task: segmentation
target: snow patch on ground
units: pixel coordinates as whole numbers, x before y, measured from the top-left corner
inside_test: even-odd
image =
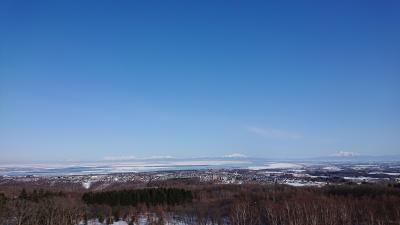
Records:
[[[143,217],[139,218],[139,219],[137,224],[134,225],[146,225],[153,224],[146,219],[148,218]],[[170,221],[166,221],[165,225],[188,225],[185,223],[180,221],[174,220]],[[86,224],[91,225],[108,225],[105,223],[98,222],[98,220],[91,220]],[[129,224],[125,221],[122,220],[114,222],[113,221],[112,225],[127,225]],[[79,225],[83,225],[85,224],[82,220],[79,224]]]
[[[324,182],[305,182],[291,181],[287,181],[285,182],[284,183],[284,184],[297,187],[308,186],[316,186],[321,187],[327,184]]]
[[[333,171],[339,171],[343,170],[338,167],[334,166],[329,166],[321,168],[324,170]]]
[[[85,182],[83,182],[82,185],[85,189],[89,189],[91,185],[91,182],[89,181]]]

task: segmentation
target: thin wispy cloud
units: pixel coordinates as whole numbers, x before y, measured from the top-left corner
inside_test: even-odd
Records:
[[[118,161],[135,160],[140,160],[157,159],[175,159],[175,157],[168,155],[163,156],[161,155],[157,155],[153,156],[145,157],[125,156],[107,156],[103,158],[103,160],[110,161]]]
[[[275,139],[295,140],[301,139],[302,137],[302,135],[295,133],[283,130],[276,129],[272,128],[268,128],[252,126],[248,126],[250,127],[247,127],[247,131],[248,131],[259,136],[264,138]]]
[[[336,153],[331,155],[331,156],[342,157],[349,157],[360,156],[360,154],[355,152],[344,151],[340,151]]]
[[[129,160],[138,159],[134,156],[107,156],[103,158],[104,160],[111,161]]]
[[[230,158],[247,158],[247,156],[241,153],[233,153],[231,154],[226,155],[223,157]]]
[[[157,155],[155,156],[145,157],[142,159],[175,159],[175,157],[173,156],[167,155],[163,156],[161,155]]]

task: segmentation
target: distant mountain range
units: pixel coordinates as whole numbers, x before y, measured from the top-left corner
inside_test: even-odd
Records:
[[[314,160],[341,161],[400,161],[400,154],[396,155],[381,155],[377,156],[369,155],[364,155],[356,153],[348,152],[339,152],[339,153],[328,156],[318,157],[310,158]]]

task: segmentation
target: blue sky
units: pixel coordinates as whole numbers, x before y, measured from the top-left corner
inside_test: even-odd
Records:
[[[338,151],[347,151],[376,155],[400,153],[400,3],[395,1],[283,1],[279,3],[266,1],[26,1],[7,1],[0,2],[0,158],[11,161],[44,160],[82,160],[118,156],[135,156],[139,157],[167,155],[178,157],[216,156],[237,153],[258,157],[303,157],[328,155]]]

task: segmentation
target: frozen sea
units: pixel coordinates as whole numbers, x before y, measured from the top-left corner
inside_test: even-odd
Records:
[[[211,159],[203,158],[201,159],[172,159],[128,160],[108,160],[92,162],[52,162],[28,163],[24,164],[18,163],[4,163],[0,164],[0,176],[26,176],[30,175],[41,176],[83,175],[92,174],[103,174],[122,173],[158,171],[181,170],[215,169],[220,169],[225,168],[229,169],[238,168],[247,168],[251,166],[263,166],[263,162],[257,162],[253,160],[245,158],[238,158],[234,159],[228,158]]]

